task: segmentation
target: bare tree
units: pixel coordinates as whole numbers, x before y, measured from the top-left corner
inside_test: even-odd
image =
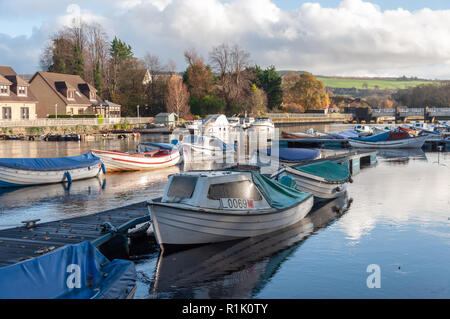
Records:
[[[168,112],[172,112],[176,113],[178,117],[187,115],[189,112],[189,104],[188,106],[189,95],[186,84],[183,83],[182,77],[174,73],[170,78],[168,85],[168,92],[166,104]]]

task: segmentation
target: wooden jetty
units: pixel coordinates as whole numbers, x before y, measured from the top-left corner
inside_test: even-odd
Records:
[[[351,175],[355,175],[359,172],[362,165],[372,165],[376,164],[377,160],[377,151],[356,151],[328,156],[322,159],[319,159],[304,163],[306,164],[315,163],[323,161],[331,161],[336,163],[341,164],[347,165],[350,171]]]
[[[33,228],[33,222],[23,223],[28,225],[4,230],[0,230],[0,267],[10,265],[28,259],[36,257],[68,244],[74,244],[88,240],[101,249],[110,242],[118,238],[125,240],[131,235],[127,232],[133,228],[149,221],[149,216],[145,202],[139,203],[89,215],[51,222],[41,223],[38,222]]]

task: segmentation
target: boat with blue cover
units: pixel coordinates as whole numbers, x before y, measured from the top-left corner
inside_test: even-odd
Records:
[[[313,204],[313,196],[309,193],[305,193],[281,184],[253,171],[223,170],[216,171],[192,171],[170,176],[162,197],[150,200],[147,202],[157,242],[162,248],[175,245],[200,244],[228,241],[261,235],[292,225],[306,216]]]
[[[351,146],[355,148],[370,148],[374,149],[391,148],[421,148],[424,144],[427,139],[428,139],[428,135],[418,136],[411,136],[408,132],[393,130],[367,137],[353,137],[348,140]]]
[[[280,162],[301,162],[308,161],[320,158],[322,152],[318,149],[300,148],[280,148],[272,152],[272,149],[264,149],[255,151],[253,157],[253,161],[261,163],[266,163],[272,159],[278,160]]]
[[[75,245],[68,245],[41,256],[12,265],[0,268],[0,299],[119,299],[132,298],[136,287],[136,273],[134,263],[130,261],[117,259],[110,261],[90,242],[86,241]]]
[[[51,158],[0,158],[0,187],[15,187],[35,185],[57,183],[66,181],[70,183],[73,181],[95,177],[102,173],[106,173],[105,168],[100,158],[90,153],[82,155],[69,157]]]
[[[337,198],[346,192],[347,183],[352,181],[349,168],[345,165],[338,164],[330,161],[325,160],[320,162],[303,165],[293,165],[283,167],[271,176],[271,178],[289,187],[295,187],[300,191],[312,193],[316,198],[325,199]]]

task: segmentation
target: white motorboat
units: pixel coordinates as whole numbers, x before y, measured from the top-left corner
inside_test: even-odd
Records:
[[[306,216],[313,204],[313,196],[309,193],[304,193],[292,188],[287,187],[256,172],[244,171],[223,170],[221,171],[194,171],[170,176],[162,197],[151,200],[147,202],[157,242],[162,247],[169,245],[201,244],[226,241],[256,236],[284,228],[297,222]]]
[[[101,158],[106,167],[106,171],[125,171],[146,170],[162,168],[177,165],[181,160],[181,156],[179,148],[173,144],[161,143],[140,143],[135,153],[131,153],[112,150],[113,151],[96,150],[92,150],[92,153]]]
[[[366,125],[360,124],[358,124],[354,126],[353,130],[359,133],[360,136],[364,136],[369,135],[373,133],[372,128]]]
[[[249,130],[254,130],[258,137],[259,136],[266,136],[268,140],[269,139],[273,139],[274,135],[275,127],[272,121],[268,118],[258,118],[250,125]]]
[[[225,143],[220,139],[216,137],[212,136],[202,135],[187,135],[183,137],[181,144],[185,161],[191,162],[192,161],[199,161],[209,159],[234,159],[235,152],[235,148],[233,144],[229,144]]]
[[[328,161],[321,161],[316,163],[286,166],[282,168],[274,174],[271,177],[285,185],[295,187],[299,190],[305,192],[309,192],[319,199],[330,199],[339,197],[346,192],[347,183],[352,181],[349,170],[347,166]]]
[[[199,131],[202,135],[213,136],[218,138],[226,142],[228,141],[230,132],[230,126],[226,116],[222,114],[215,114],[207,117],[203,122]]]
[[[0,159],[0,187],[12,187],[36,185],[58,183],[66,181],[70,183],[73,181],[96,177],[100,174],[106,172],[102,161],[91,153],[78,156],[55,158],[6,158]]]

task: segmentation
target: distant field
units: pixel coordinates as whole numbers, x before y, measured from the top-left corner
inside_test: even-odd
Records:
[[[315,77],[319,80],[323,82],[326,87],[339,88],[351,88],[364,89],[363,84],[367,83],[369,89],[375,89],[378,85],[378,89],[382,90],[387,89],[404,89],[410,87],[414,87],[423,84],[432,84],[438,82],[430,81],[399,81],[394,79],[390,80],[386,79],[366,79],[344,78],[337,78],[319,77]]]

